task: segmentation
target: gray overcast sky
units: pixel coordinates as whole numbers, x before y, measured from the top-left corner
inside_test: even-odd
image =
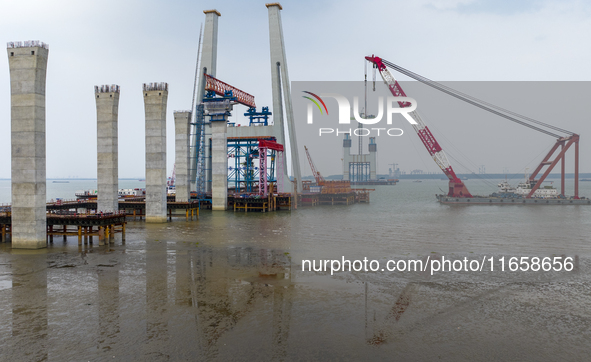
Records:
[[[50,44],[46,99],[47,139],[47,177],[96,177],[96,113],[92,86],[102,84],[118,84],[122,87],[119,112],[119,177],[144,177],[144,119],[141,83],[165,81],[169,83],[168,116],[168,162],[169,174],[174,161],[173,110],[190,109],[199,28],[204,19],[203,10],[215,8],[222,13],[219,23],[218,78],[255,95],[258,106],[271,105],[270,68],[267,11],[263,1],[194,1],[114,0],[94,1],[57,0],[49,1],[4,0],[0,6],[3,17],[0,27],[3,41],[40,40]],[[283,26],[291,81],[350,81],[363,79],[363,56],[374,53],[432,79],[460,81],[486,80],[528,81],[532,80],[591,81],[591,50],[586,39],[591,32],[591,4],[585,1],[345,1],[334,1],[281,1]],[[0,178],[10,178],[10,88],[7,56],[0,58]],[[304,174],[308,174],[305,159],[301,159]],[[584,163],[581,171],[590,170]]]

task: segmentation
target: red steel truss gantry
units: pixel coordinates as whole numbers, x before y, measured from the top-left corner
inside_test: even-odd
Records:
[[[237,102],[246,106],[250,108],[256,108],[254,96],[220,80],[208,74],[204,74],[205,80],[205,91],[214,91],[217,95],[224,96],[226,91],[232,91],[235,98]]]
[[[268,140],[259,140],[259,195],[265,196],[268,194],[267,173],[267,150],[273,150],[277,151],[276,156],[279,160],[278,165],[276,172],[278,185],[278,192],[283,192],[283,186],[278,184],[284,180],[280,180],[283,176],[283,158],[284,146],[276,142]]]

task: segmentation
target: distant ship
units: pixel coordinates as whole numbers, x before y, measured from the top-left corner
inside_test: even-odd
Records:
[[[121,198],[145,197],[145,188],[136,188],[132,189],[118,189],[118,197]],[[98,195],[98,190],[94,189],[95,190],[80,190],[75,192],[76,199],[96,199]]]
[[[579,180],[581,181],[591,181],[591,179],[585,178],[581,179]]]
[[[53,183],[69,183],[69,181],[55,180],[54,179]]]
[[[527,179],[522,182],[520,182],[516,188],[512,187],[506,180],[498,184],[499,194],[513,194],[521,196],[525,196],[529,194],[532,189],[533,183]],[[558,198],[558,193],[557,189],[550,185],[548,186],[543,186],[537,189],[532,196],[540,198]]]

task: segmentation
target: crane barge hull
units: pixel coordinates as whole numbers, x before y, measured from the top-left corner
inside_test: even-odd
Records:
[[[581,198],[577,199],[571,198],[518,198],[506,197],[474,196],[470,198],[466,197],[456,197],[439,194],[441,195],[436,195],[437,199],[441,204],[458,205],[537,205],[591,205],[591,199],[587,198]]]

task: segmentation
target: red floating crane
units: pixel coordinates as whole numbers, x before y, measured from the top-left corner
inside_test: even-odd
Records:
[[[394,97],[405,97],[406,95],[399,84],[387,69],[390,68],[456,98],[489,112],[557,139],[555,144],[535,170],[527,180],[531,189],[526,198],[531,198],[540,187],[546,178],[559,161],[561,162],[561,195],[565,197],[565,153],[573,144],[575,149],[574,162],[574,199],[579,199],[578,191],[579,163],[579,135],[569,131],[516,113],[491,104],[455,90],[373,55],[365,57],[379,72]],[[449,179],[449,189],[448,196],[459,197],[472,197],[463,182],[457,177],[444,152],[429,129],[424,123],[416,111],[409,112],[409,114],[417,123],[413,127],[431,156]],[[549,166],[539,179],[534,179],[545,166]],[[401,108],[410,106],[409,102],[398,102]],[[552,161],[551,158],[560,146],[560,151]],[[555,132],[565,133],[564,137]]]

